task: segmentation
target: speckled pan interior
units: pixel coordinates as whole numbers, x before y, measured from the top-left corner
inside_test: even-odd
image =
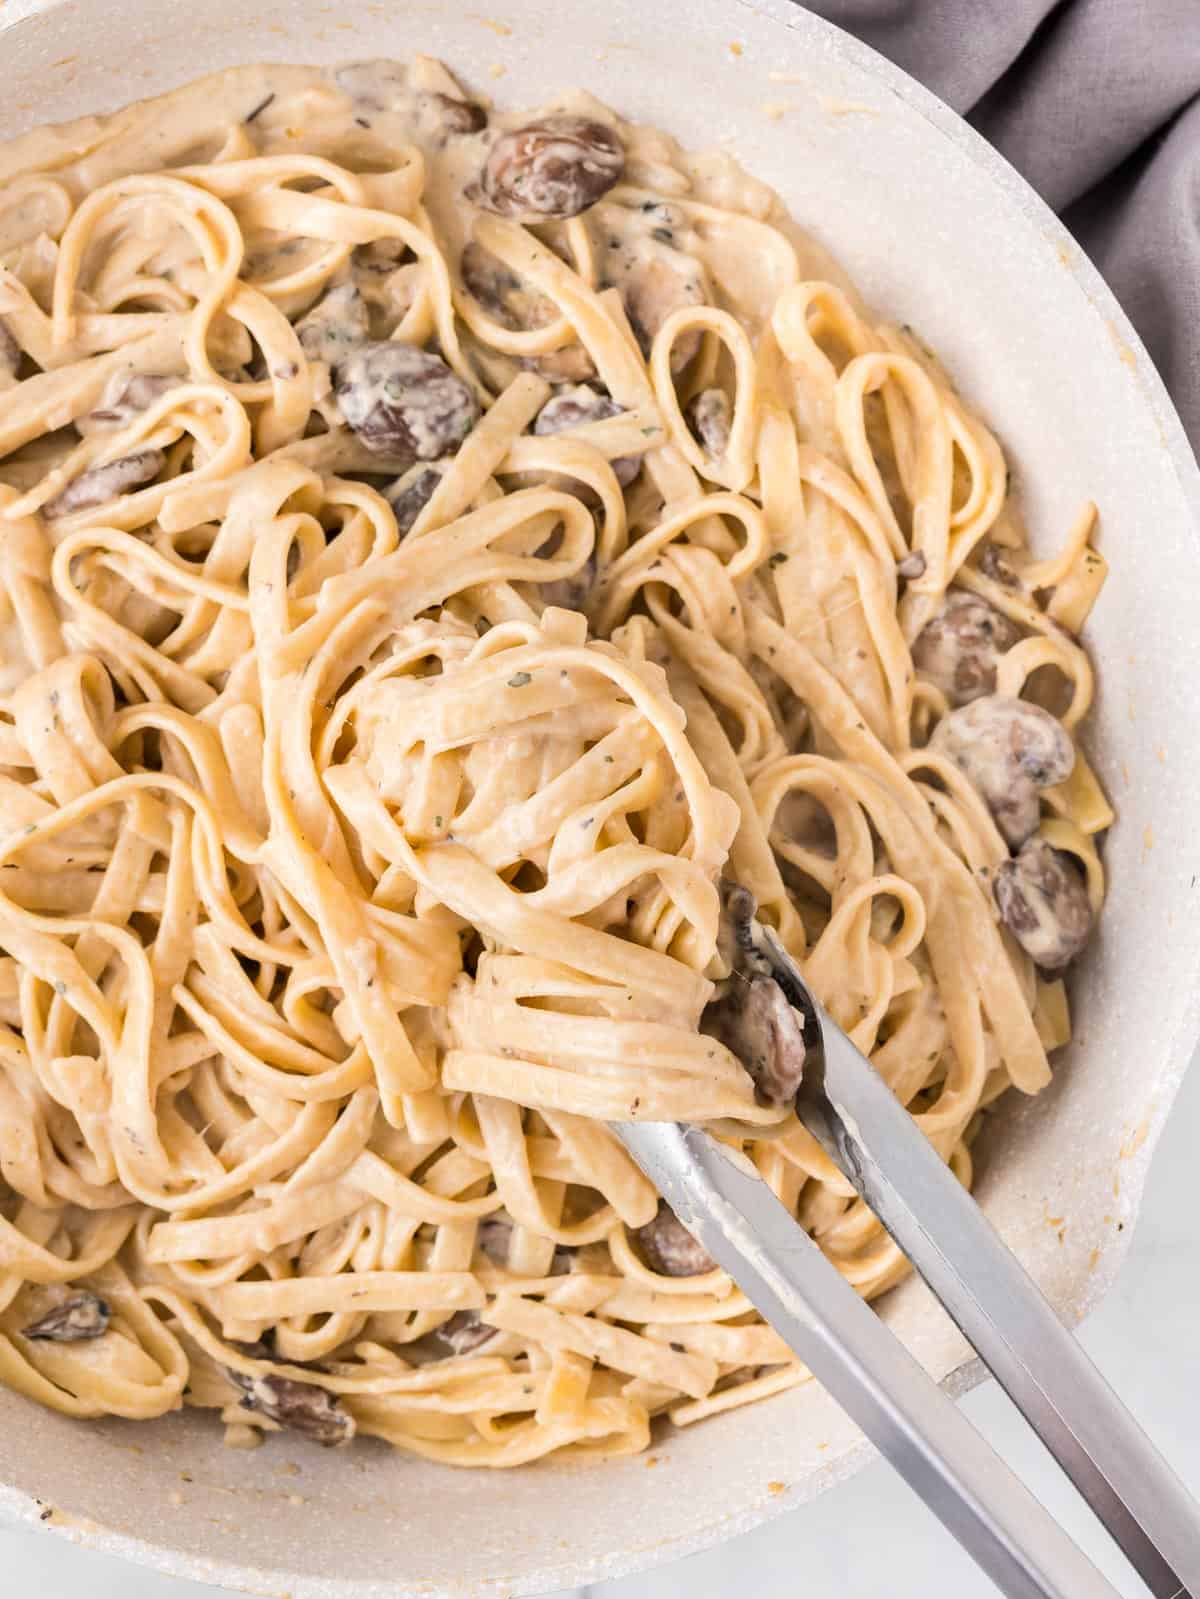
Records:
[[[1113,577],[1088,631],[1101,680],[1093,752],[1120,814],[1107,851],[1113,889],[1100,934],[1074,984],[1077,1038],[1041,1099],[1007,1105],[984,1150],[979,1191],[989,1214],[1069,1321],[1082,1316],[1110,1284],[1134,1220],[1148,1160],[1198,1033],[1200,841],[1193,794],[1200,769],[1200,627],[1200,479],[1173,409],[1130,327],[1081,253],[1022,182],[949,111],[866,49],[786,1],[686,0],[654,8],[638,0],[479,0],[485,11],[429,4],[257,0],[8,0],[0,12],[0,136],[152,94],[227,64],[266,59],[313,62],[432,51],[502,103],[535,104],[556,87],[582,84],[629,116],[658,124],[698,147],[720,142],[781,191],[797,218],[830,245],[878,307],[919,329],[995,427],[1018,468],[1036,543],[1054,545],[1087,495],[1097,499]],[[252,1455],[223,1450],[216,1427],[187,1415],[149,1426],[76,1425],[0,1393],[0,1510],[47,1523],[100,1548],[228,1587],[308,1599],[536,1593],[633,1571],[730,1536],[846,1478],[867,1456],[861,1438],[815,1386],[663,1439],[652,1457],[594,1466],[559,1462],[483,1477],[433,1467],[369,1444],[333,1456],[277,1438]],[[979,1376],[963,1342],[917,1283],[893,1294],[885,1313],[930,1369],[959,1392]]]

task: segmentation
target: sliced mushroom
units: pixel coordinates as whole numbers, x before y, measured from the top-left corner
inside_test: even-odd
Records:
[[[732,421],[732,409],[728,396],[722,388],[713,387],[702,390],[692,398],[685,409],[685,419],[708,455],[718,461],[727,452]]]
[[[381,454],[408,456],[416,460],[433,460],[455,451],[472,428],[478,414],[477,400],[468,385],[438,356],[397,341],[368,342],[355,349],[335,368],[335,394],[343,417],[367,448]]]
[[[513,1229],[511,1222],[501,1216],[490,1216],[479,1222],[477,1234],[478,1247],[490,1261],[506,1269],[510,1267],[509,1254]],[[554,1249],[548,1275],[556,1276],[569,1274],[578,1251],[573,1246],[557,1245]]]
[[[722,921],[720,952],[730,967],[730,976],[722,982],[701,1016],[700,1031],[719,1040],[738,1058],[754,1082],[756,1097],[763,1104],[788,1105],[795,1101],[802,1079],[805,1055],[803,1014],[795,1008],[795,978],[783,965],[783,954],[754,919],[754,897],[737,883],[722,883]]]
[[[1017,627],[986,601],[972,593],[956,590],[949,593],[940,611],[931,619],[913,644],[912,657],[917,670],[943,692],[952,706],[961,706],[995,692],[998,659],[1020,639]]]
[[[573,115],[556,115],[500,135],[491,147],[480,178],[480,194],[486,206],[498,214],[518,221],[535,222],[573,217],[590,207],[619,181],[624,169],[624,150],[614,129],[600,121]]]
[[[261,1414],[281,1427],[298,1432],[325,1447],[335,1447],[349,1442],[357,1430],[354,1418],[342,1409],[337,1398],[318,1385],[270,1373],[247,1373],[226,1367],[230,1380],[243,1392],[242,1407]]]
[[[533,431],[539,435],[551,435],[597,421],[609,419],[622,413],[622,409],[610,397],[583,384],[564,388],[547,401],[534,420]]]
[[[449,464],[448,460],[413,468],[384,493],[395,515],[399,534],[403,537],[409,532],[436,490]]]
[[[117,372],[113,375],[102,394],[99,407],[76,420],[76,429],[85,436],[93,432],[114,430],[126,426],[164,394],[181,382],[180,378],[166,374]]]
[[[620,289],[632,329],[644,354],[648,356],[655,336],[670,315],[681,308],[706,304],[708,298],[700,266],[692,257],[663,248],[631,266],[622,276]],[[671,369],[676,375],[683,371],[699,350],[702,335],[697,329],[676,339],[671,352]]]
[[[636,1254],[650,1270],[669,1277],[689,1277],[716,1270],[716,1263],[683,1225],[666,1202],[661,1200],[655,1218],[644,1226],[631,1231],[630,1235]]]
[[[321,361],[332,367],[370,338],[369,310],[365,299],[353,283],[346,282],[330,288],[296,324],[296,331],[302,348],[310,360]]]
[[[424,96],[430,112],[437,120],[444,137],[477,133],[487,126],[487,113],[478,103],[442,93],[430,93]]]
[[[352,63],[339,69],[336,74],[337,85],[350,97],[365,121],[372,115],[389,112],[402,112],[408,116],[417,134],[426,142],[443,142],[450,137],[478,132],[487,125],[487,115],[482,107],[462,96],[419,86],[414,82],[412,69],[394,61],[381,59]],[[452,85],[449,74],[440,69],[443,80]]]
[[[568,610],[580,611],[585,608],[588,598],[595,586],[598,573],[598,563],[593,553],[580,570],[571,576],[538,585],[538,593],[543,607],[557,607]],[[581,484],[574,488],[583,488]]]
[[[531,331],[554,321],[559,312],[552,301],[529,286],[491,252],[472,240],[464,248],[460,261],[460,271],[464,287],[489,316],[511,331]],[[576,340],[538,356],[522,358],[519,364],[537,371],[551,382],[578,382],[594,376],[595,368],[584,346]]]
[[[412,1365],[425,1365],[472,1353],[497,1337],[497,1330],[483,1323],[477,1310],[458,1311],[433,1331],[403,1347],[404,1356]]]
[[[1083,875],[1067,855],[1051,847],[1042,837],[1030,838],[1014,858],[1004,862],[995,873],[993,895],[1002,920],[1026,952],[1041,967],[1052,971],[1064,967],[1083,949],[1092,931],[1093,913]]]
[[[589,423],[606,420],[624,413],[612,398],[585,385],[576,385],[563,388],[544,405],[534,421],[533,432],[542,437],[569,431]],[[640,469],[642,460],[636,456],[623,456],[610,462],[619,484],[624,488],[630,486]]]
[[[726,984],[722,995],[706,1007],[700,1029],[721,1042],[735,1054],[754,1081],[756,1096],[764,1104],[783,1105],[792,1103],[801,1084],[805,1054],[801,1021],[773,977],[756,975],[745,978],[738,976]]]
[[[502,1216],[489,1216],[479,1222],[477,1230],[477,1245],[487,1258],[495,1264],[507,1267],[512,1231],[512,1223]]]
[[[351,262],[352,281],[365,302],[370,338],[387,339],[393,337],[422,291],[421,268],[401,240],[382,240],[357,248]]]
[[[910,552],[897,563],[896,570],[898,576],[908,581],[915,581],[924,575],[927,568],[927,562],[924,553],[918,549]]]
[[[496,1337],[496,1330],[482,1322],[478,1312],[473,1310],[455,1312],[432,1336],[447,1344],[450,1355],[459,1356],[471,1353]]]
[[[511,331],[529,330],[545,325],[554,319],[557,310],[551,301],[529,286],[499,258],[480,244],[470,240],[463,250],[460,260],[460,271],[464,287],[492,318]]]
[[[145,449],[84,472],[41,508],[43,517],[51,520],[104,504],[131,490],[147,484],[157,476],[165,462],[164,452],[157,449]]]
[[[1044,709],[1018,698],[994,694],[975,700],[949,714],[937,725],[929,747],[948,758],[960,769],[985,800],[1003,837],[1015,849],[1037,829],[1040,811],[1039,790],[1065,781],[1073,769],[1075,757],[1073,742],[1061,723]]]
[[[573,340],[556,349],[535,357],[522,358],[520,364],[524,367],[535,371],[551,383],[576,384],[595,377],[596,368],[585,346],[579,340]]]
[[[404,240],[395,238],[383,238],[355,247],[352,257],[352,269],[357,276],[366,279],[388,276],[407,261],[415,259]]]
[[[1020,585],[1020,579],[1011,567],[1007,564],[999,547],[989,543],[984,549],[979,561],[979,570],[992,580],[1006,587],[1017,589]]]
[[[107,1332],[111,1319],[111,1310],[107,1302],[93,1293],[83,1292],[66,1299],[24,1329],[23,1336],[35,1340],[46,1340],[64,1343],[97,1339]]]

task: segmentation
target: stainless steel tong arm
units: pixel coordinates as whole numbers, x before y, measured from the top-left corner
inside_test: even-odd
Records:
[[[1009,1599],[1117,1599],[1116,1592],[824,1255],[747,1163],[701,1130],[665,1122],[616,1125],[615,1131],[684,1224],[736,1282],[827,1391],[868,1436]]]
[[[977,1206],[862,1054],[814,1001],[821,1042],[807,1063],[796,1111],[919,1272],[1158,1599],[1200,1595],[1200,1513],[1196,1503]]]
[[[861,1052],[814,1000],[799,970],[770,930],[749,920],[743,907],[738,958],[752,974],[772,976],[803,1023],[803,1071],[795,1111],[911,1261],[1158,1599],[1200,1599],[1200,1509],[956,1178]],[[670,1123],[618,1124],[615,1130],[686,1226],[1007,1595],[1020,1599],[1114,1595],[1115,1591],[811,1241],[743,1157],[699,1129]]]

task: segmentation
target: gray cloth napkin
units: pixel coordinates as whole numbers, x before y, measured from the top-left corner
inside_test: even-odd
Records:
[[[808,0],[808,9],[857,35],[935,91],[989,139],[1057,211],[1107,279],[1146,343],[1177,404],[1193,446],[1200,452],[1200,0]]]

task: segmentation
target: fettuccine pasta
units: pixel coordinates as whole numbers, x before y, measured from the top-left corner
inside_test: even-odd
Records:
[[[0,148],[0,1379],[71,1416],[149,1418],[189,1405],[218,1411],[236,1445],[291,1427],[324,1444],[368,1433],[442,1463],[508,1467],[569,1447],[613,1455],[644,1448],[656,1416],[682,1425],[804,1381],[793,1355],[667,1211],[608,1126],[623,1119],[703,1120],[740,1149],[862,1295],[877,1297],[905,1273],[899,1251],[796,1119],[787,1002],[738,988],[723,939],[722,896],[736,882],[965,1184],[980,1118],[1009,1086],[1036,1094],[1070,1028],[1062,970],[1084,941],[1105,893],[1096,841],[1112,814],[1077,741],[1093,692],[1078,634],[1105,578],[1088,506],[1057,558],[1033,561],[996,442],[912,331],[879,321],[768,191],[725,156],[697,156],[577,93],[532,116],[486,109],[435,61],[342,68],[245,67],[107,117],[35,132]]]

